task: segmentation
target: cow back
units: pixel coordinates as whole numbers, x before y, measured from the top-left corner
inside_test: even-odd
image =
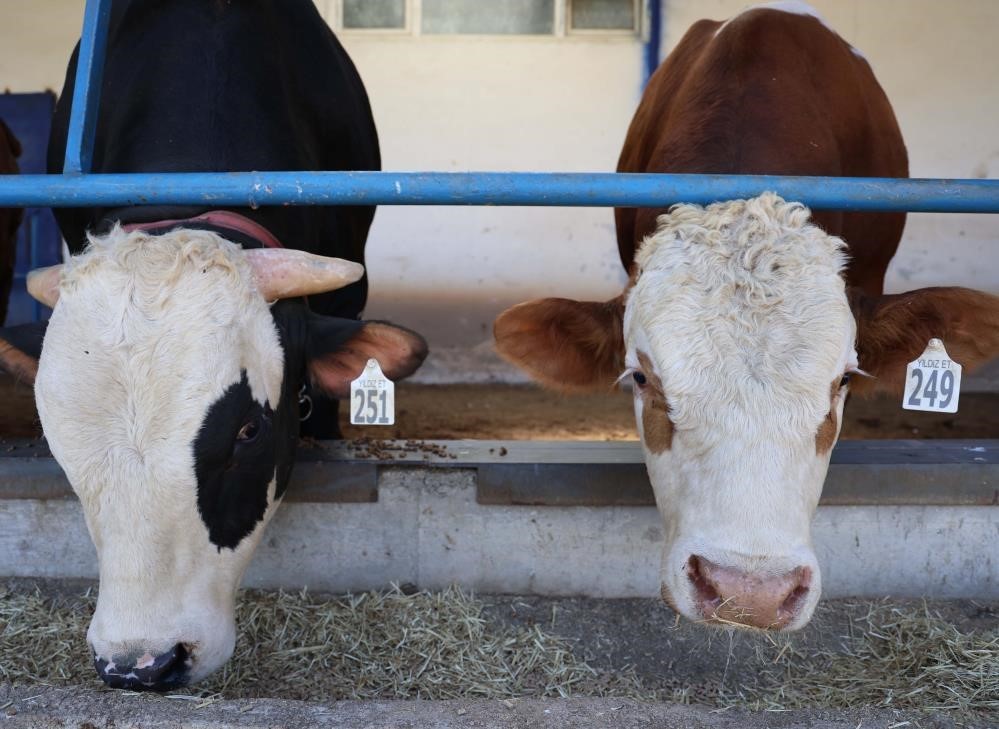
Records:
[[[355,67],[310,0],[170,0],[114,0],[93,158],[93,172],[212,172],[282,170],[375,170],[381,168],[377,135],[367,96]],[[364,244],[375,208],[366,207],[228,207],[261,223],[287,246],[363,262]],[[208,203],[194,206],[56,209],[56,217],[73,254],[84,249],[86,230],[106,231],[113,221],[127,223],[191,217],[219,206]],[[48,165],[51,172],[62,171],[78,49],[71,59],[53,123]],[[315,297],[313,309],[355,317],[364,305],[366,279],[327,297]]]
[[[758,8],[744,12],[726,23],[704,20],[695,24],[652,76],[628,131],[617,169],[622,172],[907,177],[907,155],[895,116],[885,94],[864,57],[814,16]],[[898,245],[904,225],[905,214],[816,212],[812,219],[827,231],[845,239],[852,255],[847,280],[875,295],[881,292],[885,270]],[[620,208],[615,210],[620,256],[629,269],[642,239],[655,230],[656,219],[667,209]]]

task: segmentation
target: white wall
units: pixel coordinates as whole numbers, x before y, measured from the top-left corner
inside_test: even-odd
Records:
[[[612,170],[641,89],[642,47],[640,38],[547,38],[423,37],[348,32],[341,35],[366,84],[379,128],[386,170]],[[561,295],[599,299],[616,294],[624,279],[617,257],[610,209],[384,207],[378,212],[369,245],[372,292],[368,315],[392,318],[423,330],[439,354],[451,347],[487,349],[492,317],[505,305],[536,296]],[[908,144],[913,176],[994,177],[999,173],[999,94],[993,93],[999,65],[999,3],[988,0],[812,0],[831,25],[867,56],[894,106]],[[901,248],[888,274],[890,291],[934,284],[962,284],[999,292],[999,217],[965,215],[911,215]],[[22,91],[59,87],[82,14],[82,0],[1,1],[5,22],[0,28],[0,86]],[[695,19],[729,17],[746,5],[742,0],[664,0],[665,55]]]

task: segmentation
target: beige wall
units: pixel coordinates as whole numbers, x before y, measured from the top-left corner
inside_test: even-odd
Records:
[[[0,0],[3,21],[0,25],[0,89],[15,92],[31,92],[49,89],[56,91],[61,89],[69,56],[79,36],[82,21],[84,4],[83,0]]]
[[[341,37],[360,70],[371,97],[381,137],[386,170],[613,170],[627,125],[639,97],[643,50],[639,38],[520,38],[422,37],[345,33]],[[609,210],[552,208],[381,208],[369,243],[372,296],[368,314],[393,318],[425,330],[436,347],[485,343],[493,314],[507,304],[530,296],[561,295],[597,298],[614,295],[623,283]],[[999,173],[999,94],[993,93],[999,64],[999,2],[986,0],[812,0],[831,25],[866,55],[893,103],[907,141],[913,176],[994,177]],[[912,215],[899,253],[889,272],[889,287],[895,291],[935,283],[960,283],[999,292],[999,217],[963,215]],[[2,0],[5,22],[0,28],[0,85],[19,91],[59,86],[82,14],[82,0]],[[696,18],[727,18],[745,6],[743,0],[665,0],[665,54]]]

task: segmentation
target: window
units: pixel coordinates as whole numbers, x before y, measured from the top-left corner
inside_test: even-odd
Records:
[[[562,37],[574,35],[615,35],[633,38],[641,29],[646,0],[316,0],[319,5],[325,4],[327,17],[334,29],[352,32],[384,32],[431,36],[462,35],[539,36]]]
[[[406,0],[342,0],[342,28],[347,29],[405,29],[405,10]]]
[[[491,0],[485,4],[480,0],[422,0],[421,33],[426,34],[491,34],[550,35],[554,33],[555,0]]]
[[[570,17],[569,26],[571,30],[596,31],[603,30],[632,31],[637,28],[637,10],[636,3],[625,0],[572,0],[570,4]]]

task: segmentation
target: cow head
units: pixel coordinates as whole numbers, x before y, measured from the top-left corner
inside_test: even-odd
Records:
[[[181,229],[157,236],[115,229],[62,267],[36,273],[29,284],[33,293],[55,307],[42,343],[35,384],[38,412],[51,449],[80,499],[99,560],[100,590],[88,637],[101,678],[116,687],[164,689],[201,679],[225,663],[235,646],[234,595],[244,571],[287,486],[298,436],[299,410],[297,393],[305,379],[332,396],[343,396],[370,356],[376,358],[389,378],[400,378],[415,370],[427,352],[424,341],[414,333],[390,325],[321,317],[310,312],[302,298],[279,299],[334,289],[361,277],[361,265],[290,250],[246,250],[207,231]],[[13,347],[9,336],[6,346],[0,338],[0,361],[29,380],[35,363],[28,346]]]
[[[999,298],[965,289],[929,289],[875,299],[849,295],[842,274],[847,258],[843,243],[808,222],[809,210],[771,194],[750,200],[672,208],[637,252],[632,283],[621,298],[601,304],[548,298],[508,309],[495,322],[498,351],[544,384],[562,390],[607,388],[620,378],[632,383],[635,413],[650,478],[666,528],[660,575],[663,600],[691,619],[772,629],[797,629],[808,622],[820,595],[820,574],[810,537],[810,522],[817,506],[848,391],[902,390],[906,363],[916,358],[931,337],[941,337],[955,360],[970,367],[999,354]]]

